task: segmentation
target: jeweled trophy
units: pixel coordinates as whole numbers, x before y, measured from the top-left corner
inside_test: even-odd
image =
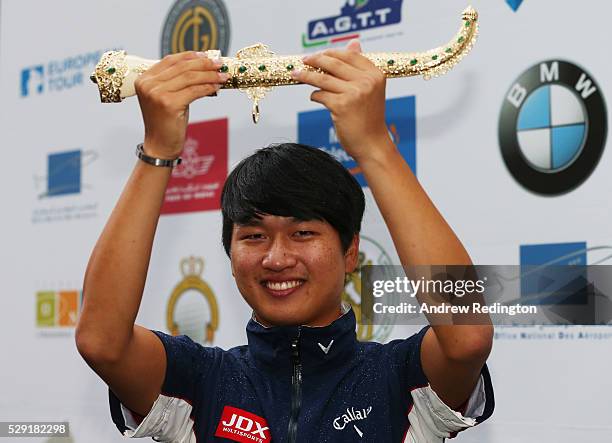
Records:
[[[274,86],[294,85],[300,83],[291,77],[291,72],[296,69],[322,72],[321,70],[304,64],[301,56],[292,55],[286,56],[275,55],[266,45],[258,43],[238,51],[235,57],[223,57],[218,50],[209,50],[205,52],[210,59],[220,59],[223,64],[219,70],[230,75],[228,80],[222,85],[222,89],[237,89],[246,93],[253,103],[252,112],[253,121],[257,123],[259,116],[259,103]],[[471,6],[462,13],[462,22],[459,31],[447,44],[424,52],[413,53],[405,52],[383,52],[363,54],[389,78],[401,77],[420,76],[427,80],[444,74],[454,67],[472,48],[478,33],[478,14]],[[158,62],[130,55],[123,51],[111,51],[104,54],[90,78],[98,86],[102,103],[116,103],[135,94],[134,83],[137,77]]]

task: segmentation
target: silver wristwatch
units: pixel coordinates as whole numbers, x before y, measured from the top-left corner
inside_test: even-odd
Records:
[[[145,154],[143,147],[143,143],[137,144],[136,153],[138,158],[146,163],[150,164],[154,166],[163,167],[174,167],[178,165],[182,162],[182,159],[179,157],[173,160],[163,159],[152,157]]]

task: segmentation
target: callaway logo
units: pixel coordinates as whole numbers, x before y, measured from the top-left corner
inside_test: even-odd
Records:
[[[271,437],[268,425],[265,419],[246,411],[230,406],[225,406],[215,434],[216,437],[221,437],[243,443],[266,443],[271,442]]]
[[[346,413],[334,419],[333,423],[333,427],[337,430],[341,430],[345,429],[346,425],[354,421],[366,419],[372,409],[372,406],[368,406],[370,407],[364,409],[356,410],[352,407],[346,409]],[[361,439],[363,436],[363,432],[353,423],[353,427]]]
[[[328,354],[331,347],[334,341],[335,340],[331,340],[327,347],[324,346],[320,343],[318,343],[318,344],[322,351],[326,354]]]

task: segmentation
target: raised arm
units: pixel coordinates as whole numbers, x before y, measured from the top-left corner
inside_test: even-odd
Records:
[[[155,233],[166,189],[171,173],[171,168],[153,166],[138,160],[134,169],[91,255],[84,280],[83,293],[83,306],[76,332],[76,343],[79,352],[90,366],[109,386],[124,405],[140,415],[146,415],[160,392],[166,369],[166,355],[162,343],[153,332],[135,324],[143,292]],[[193,52],[167,56],[137,80],[136,87],[145,126],[144,152],[150,156],[172,160],[179,156],[183,148],[188,120],[188,107],[193,100],[215,93],[227,75],[218,73],[219,64]]]
[[[324,105],[330,110],[339,140],[344,148],[358,163],[362,170],[386,223],[403,266],[416,265],[471,265],[470,257],[459,240],[429,198],[390,138],[385,123],[385,77],[371,62],[361,55],[358,43],[352,41],[347,50],[329,50],[307,57],[304,62],[330,73],[300,72],[295,74],[300,81],[321,88],[312,94],[311,99]],[[432,387],[446,404],[454,408],[461,406],[473,390],[491,348],[493,331],[491,325],[434,326],[426,333],[421,349],[422,365]]]

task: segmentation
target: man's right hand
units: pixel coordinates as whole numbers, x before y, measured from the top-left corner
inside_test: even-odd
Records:
[[[147,154],[158,158],[173,159],[179,156],[184,145],[189,113],[189,105],[195,100],[216,93],[224,82],[228,80],[229,74],[217,72],[223,63],[208,58],[202,53],[190,51],[171,55],[165,57],[140,76],[135,83],[135,87],[138,97],[144,122],[145,130],[144,149]]]

